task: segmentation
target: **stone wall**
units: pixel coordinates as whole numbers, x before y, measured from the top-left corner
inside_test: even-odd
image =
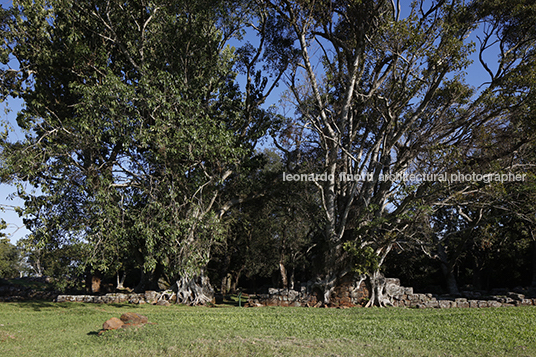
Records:
[[[323,289],[312,281],[301,285],[299,291],[286,289],[280,289],[270,288],[267,294],[261,294],[250,297],[246,305],[250,307],[257,306],[288,306],[319,307],[323,306]],[[366,301],[370,294],[369,289],[365,281],[357,282],[350,275],[343,277],[331,294],[330,299],[331,300],[330,307],[351,307],[359,305]]]
[[[500,307],[527,306],[536,305],[536,298],[531,298],[527,297],[523,294],[514,292],[508,292],[499,295],[487,294],[483,295],[480,293],[476,294],[472,291],[462,292],[462,297],[438,296],[431,294],[404,294],[393,297],[393,306],[398,307],[427,308],[467,308]]]
[[[54,302],[71,302],[94,303],[120,303],[143,304],[154,304],[169,305],[169,301],[175,297],[174,293],[168,291],[164,292],[147,291],[144,293],[131,293],[127,294],[123,293],[109,293],[105,295],[58,295]]]
[[[422,308],[470,308],[522,306],[536,306],[536,288],[495,289],[489,292],[475,291],[462,291],[460,296],[455,296],[414,293],[413,288],[401,286],[399,279],[385,278],[385,292],[392,306],[397,307]],[[0,288],[0,302],[32,300],[46,300],[60,302],[152,304],[168,305],[175,302],[176,295],[170,290],[162,292],[150,291],[141,294],[131,293],[110,293],[103,295],[60,295],[56,292],[37,290],[21,286],[3,285]],[[323,288],[317,283],[310,282],[301,285],[299,290],[279,289],[271,288],[264,294],[250,296],[245,306],[286,306],[323,307]],[[333,291],[330,298],[331,302],[327,307],[343,307],[364,306],[370,295],[370,288],[365,281],[358,282],[349,274],[339,281],[338,285]]]
[[[488,294],[479,292],[463,291],[461,296],[454,297],[446,295],[441,295],[414,293],[413,288],[401,286],[399,279],[391,278],[386,278],[385,292],[392,306],[397,307],[424,308],[472,308],[522,306],[536,306],[536,292],[529,289],[518,289],[514,292],[503,289],[497,289]],[[296,306],[319,307],[324,306],[321,291],[315,289],[314,284],[301,285],[300,291],[281,289],[269,289],[268,293],[250,297],[246,306],[252,307],[261,306]],[[348,277],[342,280],[332,293],[328,307],[343,307],[364,306],[370,295],[370,289],[364,281],[357,287],[354,280]]]

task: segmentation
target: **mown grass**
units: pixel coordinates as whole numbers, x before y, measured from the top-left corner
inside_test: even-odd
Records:
[[[0,355],[5,356],[220,356],[536,356],[536,307],[474,309],[418,310],[397,308],[383,309],[344,309],[282,308],[238,308],[234,307],[196,308],[180,306],[122,305],[102,305],[69,303],[26,302],[22,303],[0,303]],[[154,325],[108,332],[98,335],[104,321],[112,317],[119,317],[124,311],[145,314]]]

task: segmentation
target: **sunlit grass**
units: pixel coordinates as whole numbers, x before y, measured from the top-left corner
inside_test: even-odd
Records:
[[[536,307],[473,309],[370,309],[256,308],[219,307],[213,308],[173,306],[168,307],[145,305],[97,305],[93,304],[24,302],[24,303],[0,303],[0,355],[7,356],[245,356],[536,356]],[[98,332],[105,320],[129,311],[145,314],[154,325],[115,331],[108,331],[99,336]]]

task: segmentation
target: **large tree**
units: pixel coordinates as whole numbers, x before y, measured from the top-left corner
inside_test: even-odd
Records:
[[[282,1],[266,1],[276,10],[286,32],[294,38],[299,55],[288,78],[288,85],[297,113],[290,132],[299,134],[294,149],[306,142],[317,158],[319,173],[328,173],[328,180],[318,181],[326,223],[325,236],[328,246],[323,281],[326,303],[338,278],[348,270],[350,260],[343,249],[344,243],[349,241],[352,252],[364,253],[373,248],[376,257],[364,264],[373,268],[369,275],[373,290],[371,304],[383,305],[382,280],[378,270],[386,256],[399,241],[407,241],[416,231],[412,224],[445,198],[428,194],[429,182],[402,180],[399,175],[415,173],[426,174],[448,173],[453,164],[478,155],[478,148],[472,147],[473,139],[481,131],[500,129],[521,138],[515,144],[506,146],[496,155],[501,158],[532,138],[518,134],[517,123],[532,115],[531,99],[534,95],[534,18],[522,13],[522,8],[533,9],[533,5],[518,1],[513,12],[501,11],[495,2],[433,1],[415,1],[407,11],[402,11],[400,1]],[[476,86],[465,83],[465,72],[471,63],[470,56],[476,47],[482,66],[491,75]],[[477,45],[468,38],[477,29],[483,31]],[[448,157],[453,148],[462,148],[458,158]],[[495,136],[492,145],[498,145],[501,136]],[[519,22],[525,31],[513,30]],[[495,48],[498,56],[487,56]]]
[[[58,246],[87,242],[86,264],[101,271],[123,269],[134,260],[142,275],[138,290],[152,288],[163,273],[175,278],[179,302],[198,304],[210,301],[212,289],[204,272],[213,243],[222,237],[218,200],[227,180],[237,171],[240,163],[250,157],[255,144],[266,128],[267,115],[259,107],[273,86],[266,88],[266,81],[248,76],[244,95],[238,90],[233,69],[238,56],[228,44],[246,18],[237,8],[238,17],[232,10],[241,3],[232,1],[104,1],[42,1],[38,6],[32,1],[18,1],[3,28],[5,38],[4,49],[20,63],[17,71],[21,92],[8,92],[23,98],[26,107],[17,116],[18,125],[27,132],[26,138],[19,142],[2,141],[2,177],[11,180],[26,181],[38,188],[37,193],[20,192],[26,203],[27,225],[32,228],[35,238],[46,242],[59,241]],[[243,55],[240,62],[248,75],[254,70],[257,59]]]

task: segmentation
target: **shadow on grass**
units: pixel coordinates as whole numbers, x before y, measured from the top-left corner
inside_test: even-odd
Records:
[[[31,300],[29,301],[22,301],[14,303],[16,304],[21,308],[32,309],[35,311],[41,311],[41,309],[46,308],[66,309],[74,307],[72,306],[74,305],[67,303],[56,303],[51,301],[45,300]]]
[[[26,301],[12,302],[13,304],[17,304],[18,307],[26,309],[32,309],[35,311],[41,311],[41,309],[69,309],[83,307],[96,306],[100,306],[104,305],[116,308],[124,308],[135,309],[141,307],[138,305],[127,303],[98,304],[91,303],[73,302],[62,302],[58,303],[50,301],[44,300],[32,300],[30,301]]]
[[[243,295],[240,299],[237,294],[232,294],[234,295],[226,295],[222,300],[215,302],[217,303],[213,306],[216,307],[237,307],[242,306],[242,308],[247,301],[249,296],[247,295]]]
[[[28,301],[5,302],[5,304],[15,304],[20,308],[27,309],[31,309],[38,312],[44,309],[70,309],[88,307],[105,306],[120,309],[139,309],[145,305],[141,305],[128,303],[108,303],[110,304],[99,303],[67,302],[55,302],[48,300],[30,300]],[[224,308],[244,306],[248,299],[243,298],[240,302],[236,296],[228,297],[215,304],[208,306],[215,308]]]

